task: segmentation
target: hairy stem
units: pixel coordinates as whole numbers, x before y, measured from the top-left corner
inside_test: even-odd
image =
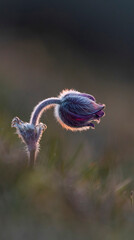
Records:
[[[31,115],[30,122],[30,124],[32,124],[36,126],[38,124],[39,124],[40,119],[42,114],[43,114],[44,110],[46,110],[46,109],[51,107],[56,104],[60,104],[61,102],[62,101],[58,98],[50,98],[46,99],[40,102],[39,103],[34,109]]]
[[[33,150],[29,152],[29,167],[34,167],[36,159],[36,150]]]

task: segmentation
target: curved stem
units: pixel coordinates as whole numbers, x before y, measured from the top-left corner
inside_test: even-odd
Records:
[[[30,122],[30,124],[36,125],[39,124],[39,121],[44,110],[46,110],[46,109],[51,107],[56,104],[60,104],[61,102],[62,101],[58,98],[49,98],[44,100],[40,102],[39,101],[39,105],[38,103],[37,105],[34,109],[31,115]]]

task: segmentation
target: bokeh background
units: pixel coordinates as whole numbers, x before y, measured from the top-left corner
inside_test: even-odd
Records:
[[[134,113],[133,109],[134,95],[134,85],[133,81],[134,73],[134,2],[129,0],[95,1],[85,1],[35,0],[31,1],[1,0],[0,5],[0,240],[16,240],[27,239],[31,240],[58,239],[66,240],[97,239],[115,240],[120,239],[133,239],[134,213],[133,199],[134,181]],[[94,95],[98,102],[106,104],[106,115],[95,129],[79,133],[72,133],[61,128],[54,118],[52,109],[43,114],[42,120],[48,127],[42,138],[40,153],[38,157],[35,169],[28,169],[27,160],[23,145],[15,134],[15,130],[10,128],[12,118],[17,115],[24,121],[28,121],[33,107],[40,101],[48,97],[56,96],[65,88],[71,88]]]

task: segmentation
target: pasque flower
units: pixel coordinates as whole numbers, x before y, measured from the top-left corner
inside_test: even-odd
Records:
[[[78,92],[73,90],[65,90],[60,94],[59,98],[61,99],[61,103],[55,107],[55,115],[57,119],[62,126],[68,130],[77,131],[86,130],[90,128],[94,128],[94,123],[93,125],[92,121],[97,121],[99,124],[101,116],[104,116],[104,112],[101,110],[106,106],[103,104],[97,104],[95,98],[91,95],[83,93]]]
[[[99,123],[101,118],[104,114],[103,110],[105,106],[104,104],[97,104],[95,98],[91,95],[73,90],[65,90],[56,98],[49,98],[42,101],[35,107],[31,115],[29,123],[21,121],[17,116],[12,121],[12,127],[15,127],[19,136],[26,145],[29,158],[30,165],[34,164],[39,148],[39,143],[41,139],[42,135],[46,128],[46,124],[40,123],[40,119],[44,111],[49,108],[55,106],[55,116],[57,120],[62,126],[68,130],[75,131],[79,131],[86,130],[90,128],[94,128],[93,120]]]

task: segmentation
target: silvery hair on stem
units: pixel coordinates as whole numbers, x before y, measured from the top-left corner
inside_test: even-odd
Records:
[[[105,106],[104,104],[97,104],[95,99],[92,95],[84,93],[79,92],[74,90],[63,90],[57,98],[53,97],[44,100],[38,103],[33,110],[30,119],[29,123],[21,121],[17,116],[12,120],[12,124],[11,126],[16,128],[18,135],[26,145],[29,159],[29,163],[32,167],[34,165],[39,148],[39,143],[41,139],[43,132],[47,129],[46,125],[40,122],[40,119],[44,111],[49,108],[54,107],[54,114],[57,120],[61,125],[65,129],[73,131],[78,131],[87,130],[95,127],[93,122],[95,121],[99,124],[101,116],[104,116],[104,112],[103,110]]]

